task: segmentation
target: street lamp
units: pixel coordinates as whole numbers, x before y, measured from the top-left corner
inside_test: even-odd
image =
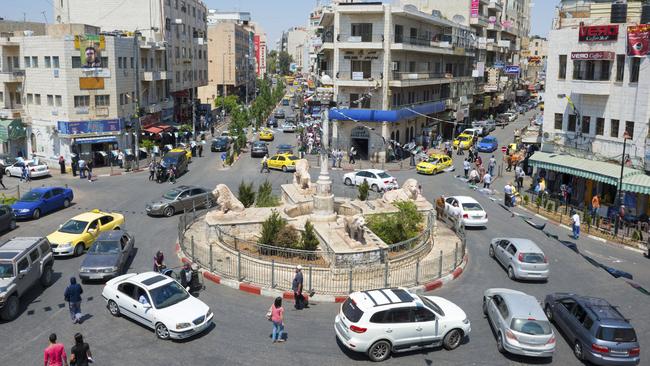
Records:
[[[624,171],[625,161],[626,141],[631,138],[631,137],[626,129],[623,136],[623,151],[621,159],[621,164],[620,175],[618,183],[617,193],[619,210],[619,214],[617,214],[614,231],[615,237],[618,233],[619,228],[621,225],[621,213],[624,209],[624,204],[622,188],[622,183]]]

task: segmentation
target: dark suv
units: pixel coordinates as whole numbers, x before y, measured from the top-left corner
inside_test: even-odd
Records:
[[[566,340],[570,342],[575,356],[580,360],[585,360],[598,365],[638,365],[640,361],[640,348],[635,331],[628,321],[617,309],[604,299],[589,297],[568,293],[556,293],[545,296],[545,311],[546,315],[564,335]]]

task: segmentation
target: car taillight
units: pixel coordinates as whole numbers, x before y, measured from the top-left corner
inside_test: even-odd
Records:
[[[356,333],[365,333],[367,330],[367,328],[364,328],[353,325],[351,325],[350,328],[350,330]]]
[[[507,329],[505,333],[506,337],[507,338],[513,340],[517,340],[517,338],[512,331],[508,330]]]
[[[592,347],[592,351],[599,353],[603,353],[604,354],[609,353],[609,351],[608,347],[603,346],[596,344],[592,344],[591,349]]]
[[[544,263],[548,263],[548,259],[546,255],[544,257]]]
[[[519,253],[518,256],[518,260],[521,262],[525,261],[524,260],[524,255],[523,253]]]
[[[639,347],[635,347],[637,348],[630,349],[628,353],[630,357],[635,357],[640,355],[640,349]]]
[[[31,168],[30,171],[34,172],[35,170],[36,172],[35,168]]]
[[[465,213],[464,215],[463,213],[463,218],[468,219],[469,217],[469,215]]]
[[[551,344],[555,344],[556,340],[554,336],[551,336],[551,337],[547,342],[546,344],[548,345]]]

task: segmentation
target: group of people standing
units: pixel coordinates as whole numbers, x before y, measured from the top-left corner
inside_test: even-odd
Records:
[[[68,359],[65,347],[62,343],[57,343],[57,334],[53,333],[49,335],[49,344],[44,351],[44,366],[68,366]],[[79,366],[88,366],[93,360],[89,344],[85,342],[82,334],[77,332],[74,336],[74,344],[71,348],[70,353],[70,365]]]
[[[171,184],[175,184],[178,175],[178,171],[176,165],[172,164],[168,167],[165,167],[163,163],[159,162],[152,161],[148,164],[149,177],[149,181],[154,181],[158,183],[163,183],[167,181]]]
[[[489,189],[493,179],[494,170],[496,166],[496,160],[494,154],[490,158],[486,168],[481,157],[478,154],[474,155],[473,154],[463,161],[464,177],[472,184],[479,185],[477,184],[483,183],[483,188]],[[473,163],[475,167],[471,167]]]

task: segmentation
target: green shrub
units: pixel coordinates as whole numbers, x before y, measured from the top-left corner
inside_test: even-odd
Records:
[[[554,211],[554,203],[551,201],[547,201],[546,208],[546,210],[550,212],[553,211]]]
[[[225,163],[227,166],[231,166],[233,164],[234,160],[234,154],[233,152],[229,152],[227,155],[225,162]]]
[[[299,232],[291,225],[284,225],[278,232],[274,242],[272,245],[283,248],[292,249],[299,249],[301,242],[301,237]]]
[[[304,232],[302,233],[301,244],[303,250],[315,251],[319,244],[319,242],[315,232],[313,224],[308,220],[305,222]]]
[[[395,213],[379,214],[372,215],[367,218],[367,227],[387,244],[395,244],[413,238],[419,234],[423,220],[422,214],[418,212],[415,204],[411,201],[398,201],[393,204],[398,208],[399,212]]]
[[[272,194],[272,187],[271,183],[266,179],[259,187],[257,192],[257,196],[256,207],[275,207],[279,205],[280,201],[278,197]]]
[[[530,201],[530,197],[528,195],[524,195],[523,199],[525,204],[527,205]]]
[[[642,240],[642,236],[640,231],[635,229],[632,234],[632,240],[636,241],[640,241]]]
[[[253,189],[253,184],[251,183],[247,184],[242,180],[239,186],[238,191],[238,197],[241,203],[247,208],[251,207],[254,203],[255,199],[255,192]]]
[[[362,201],[366,201],[368,197],[369,191],[369,185],[366,179],[358,186],[358,199]]]
[[[276,246],[276,241],[278,237],[279,231],[287,225],[287,221],[283,218],[280,215],[277,210],[272,210],[271,215],[263,222],[262,227],[261,235],[259,239],[258,238],[258,243],[263,244]]]
[[[542,204],[542,198],[541,196],[537,196],[535,200],[535,204],[538,209],[539,209]]]

